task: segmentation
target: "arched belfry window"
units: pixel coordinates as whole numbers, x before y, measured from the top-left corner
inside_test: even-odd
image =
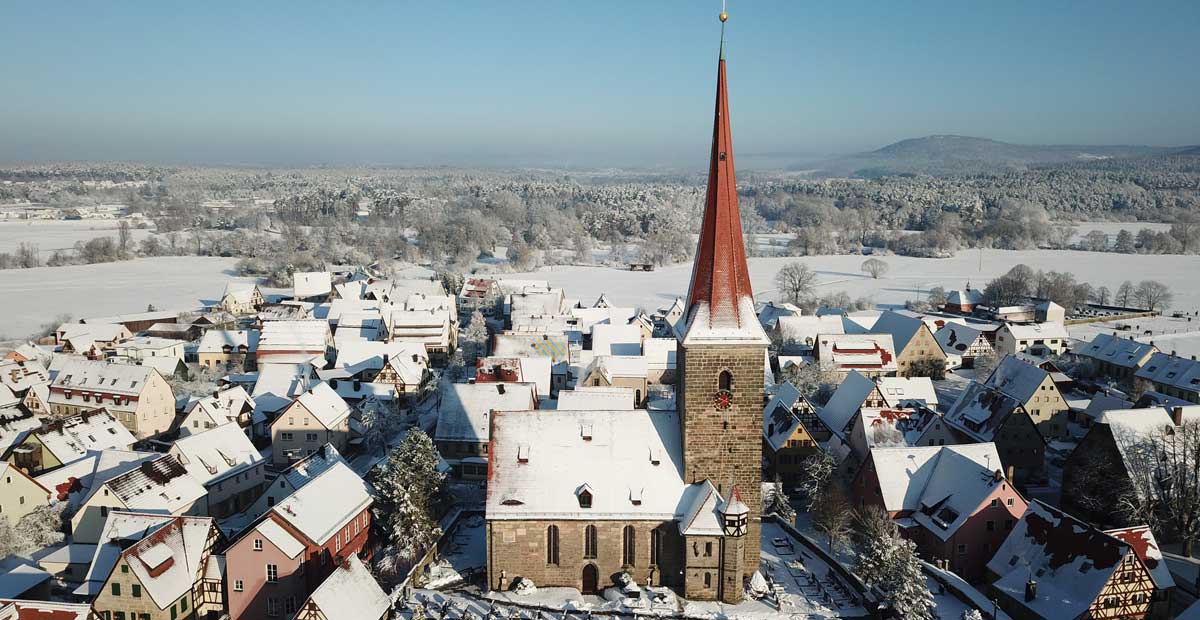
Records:
[[[723,370],[719,376],[719,389],[724,390],[732,390],[732,373],[727,370]]]

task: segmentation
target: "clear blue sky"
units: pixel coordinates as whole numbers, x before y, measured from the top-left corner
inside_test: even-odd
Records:
[[[57,160],[130,160],[282,164],[291,163],[506,164],[703,166],[709,138],[719,26],[717,1],[545,1],[307,2],[4,2],[0,10],[0,161]],[[731,0],[727,38],[735,143],[740,154],[783,152],[805,156],[871,149],[907,137],[950,132],[1024,143],[1200,144],[1200,1],[829,2]]]

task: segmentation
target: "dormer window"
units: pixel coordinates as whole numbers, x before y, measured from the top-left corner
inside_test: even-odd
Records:
[[[529,459],[530,446],[526,444],[518,445],[517,459],[518,463],[527,463]]]
[[[581,426],[581,436],[584,441],[591,441],[593,437],[593,423],[583,423]]]
[[[643,496],[643,488],[640,487],[636,488],[630,488],[630,500],[633,505],[641,505]]]
[[[576,490],[577,497],[580,508],[591,508],[593,503],[593,494],[590,486],[585,483]]]
[[[657,447],[651,447],[649,451],[649,460],[652,465],[659,465],[661,462],[661,449]]]

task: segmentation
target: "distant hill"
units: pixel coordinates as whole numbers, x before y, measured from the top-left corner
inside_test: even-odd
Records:
[[[1023,168],[1030,165],[1063,163],[1114,158],[1129,158],[1181,154],[1180,148],[1127,145],[1024,145],[1007,143],[984,138],[952,135],[936,135],[903,140],[872,151],[805,166],[819,168],[828,176],[856,176],[867,177],[901,174],[920,174],[941,175],[1000,171],[1007,168]]]

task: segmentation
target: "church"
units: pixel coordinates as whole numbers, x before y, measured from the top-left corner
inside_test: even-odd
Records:
[[[741,602],[746,580],[758,569],[760,557],[763,367],[768,340],[755,315],[738,205],[728,102],[722,13],[722,35],[718,66],[714,125],[704,215],[684,314],[676,326],[678,342],[677,411],[579,411],[547,410],[495,412],[490,416],[489,463],[486,508],[487,571],[490,589],[505,590],[522,577],[539,586],[574,587],[591,594],[613,585],[621,573],[629,573],[637,583],[671,587],[688,599]]]

